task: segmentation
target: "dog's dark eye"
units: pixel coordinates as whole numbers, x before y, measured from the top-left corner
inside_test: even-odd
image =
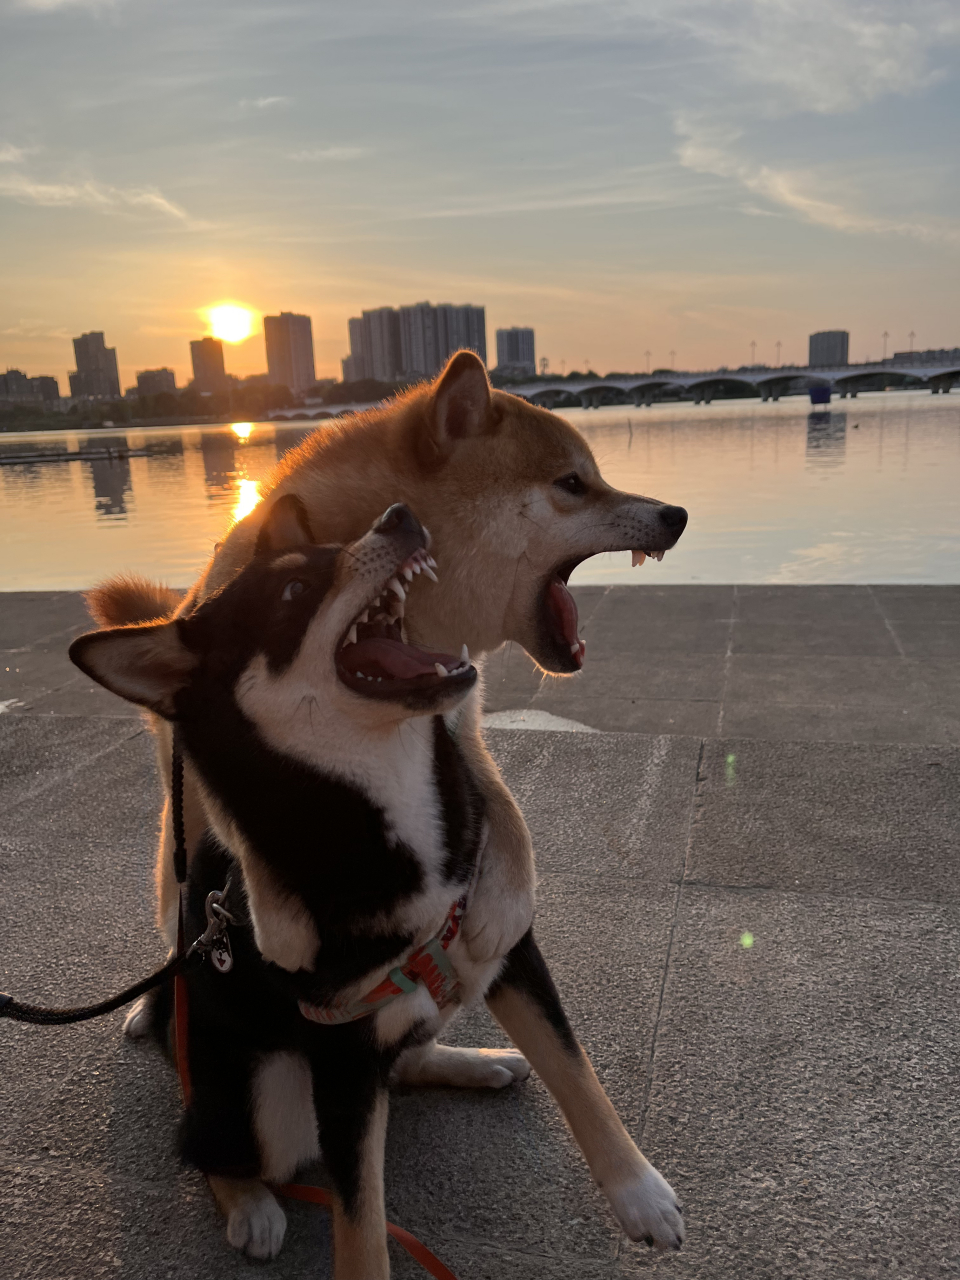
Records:
[[[587,487],[577,473],[573,472],[554,481],[555,486],[575,496],[581,496],[587,492]]]
[[[282,592],[282,600],[288,602],[303,592],[307,588],[307,584],[300,580],[295,579],[288,582],[285,586]]]

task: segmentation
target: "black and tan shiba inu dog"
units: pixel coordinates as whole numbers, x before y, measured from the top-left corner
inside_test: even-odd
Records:
[[[457,1008],[483,995],[507,1030],[522,1021],[528,1055],[545,1076],[615,1209],[632,1217],[633,1235],[679,1249],[684,1232],[673,1191],[623,1134],[632,1156],[609,1142],[619,1125],[610,1108],[606,1131],[596,1131],[584,1098],[597,1083],[564,1015],[526,917],[500,954],[477,960],[465,943],[466,921],[484,904],[470,893],[482,864],[499,855],[485,832],[484,794],[458,742],[463,723],[476,719],[476,672],[465,650],[457,657],[404,642],[404,579],[432,569],[426,532],[406,506],[393,505],[363,538],[347,547],[314,545],[303,504],[290,494],[270,504],[249,565],[188,617],[94,632],[74,641],[70,657],[101,685],[173,722],[200,789],[209,826],[189,860],[186,936],[203,932],[205,896],[231,878],[233,968],[225,974],[208,964],[190,974],[189,1059],[193,1088],[180,1135],[183,1155],[206,1174],[227,1217],[230,1242],[262,1257],[276,1253],[285,1227],[282,1211],[260,1180],[279,1181],[322,1151],[334,1185],[335,1275],[367,1280],[388,1276],[382,1173],[389,1079],[498,1087],[526,1077],[531,1065],[519,1052],[440,1048],[433,1040]]]

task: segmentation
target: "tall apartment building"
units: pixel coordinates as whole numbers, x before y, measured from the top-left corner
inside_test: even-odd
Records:
[[[399,307],[402,369],[405,376],[415,378],[429,378],[434,376],[442,366],[439,337],[438,309],[427,302]]]
[[[485,309],[481,307],[423,303],[397,308],[385,307],[370,311],[348,321],[351,353],[343,362],[344,381],[370,377],[382,381],[434,377],[452,353],[463,348],[473,349],[486,364]]]
[[[14,403],[41,405],[59,400],[60,393],[57,380],[51,376],[29,377],[19,370],[7,369],[6,373],[0,376],[0,401],[8,401]]]
[[[142,396],[149,395],[155,395],[167,392],[176,393],[176,379],[174,371],[165,367],[159,369],[142,371],[137,373],[137,393]]]
[[[344,380],[374,379],[385,382],[395,381],[403,375],[399,313],[393,308],[384,307],[362,312],[361,316],[348,320],[351,355],[343,362]]]
[[[848,331],[823,331],[809,336],[808,366],[824,368],[848,365],[849,335]]]
[[[120,389],[116,349],[106,348],[103,332],[88,332],[73,340],[77,369],[68,375],[71,395],[77,397],[120,398]]]
[[[342,375],[345,382],[357,381],[369,377],[366,344],[364,340],[364,323],[362,317],[355,317],[348,320],[349,341],[351,354],[342,361]]]
[[[496,329],[497,367],[499,371],[532,376],[536,374],[535,337],[533,328],[518,327],[514,326],[508,329]]]
[[[210,393],[225,391],[228,385],[224,366],[223,347],[220,341],[211,337],[191,341],[190,346],[193,371],[193,386],[197,391]]]
[[[311,317],[282,311],[279,316],[264,316],[264,330],[269,377],[272,384],[285,386],[296,395],[312,387],[316,381]]]

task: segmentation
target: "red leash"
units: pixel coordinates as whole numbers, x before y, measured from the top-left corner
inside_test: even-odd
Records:
[[[410,1233],[394,1224],[387,1222],[387,1232],[436,1280],[456,1280],[455,1275],[425,1246]],[[288,1198],[312,1203],[327,1207],[331,1205],[331,1193],[326,1189],[300,1184],[284,1184],[273,1188],[276,1193]]]
[[[179,972],[174,979],[174,1000],[175,1058],[184,1106],[189,1106],[192,1093],[188,1054],[188,1037],[189,1017],[188,994],[185,977]],[[424,1245],[410,1233],[387,1221],[387,1231],[425,1270],[435,1280],[457,1280],[456,1276]],[[312,1186],[290,1183],[274,1187],[274,1191],[284,1197],[329,1207],[333,1198],[328,1190]],[[177,954],[183,954],[184,947],[182,906],[179,914]]]

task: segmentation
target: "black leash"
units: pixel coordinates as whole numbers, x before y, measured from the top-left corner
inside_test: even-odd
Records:
[[[95,1004],[68,1008],[51,1008],[19,1002],[8,994],[0,992],[0,1018],[38,1025],[61,1025],[88,1020],[107,1014],[131,1002],[141,995],[174,978],[191,966],[202,961],[208,953],[219,971],[226,972],[233,966],[226,924],[235,923],[224,905],[230,888],[229,878],[223,890],[208,894],[206,902],[207,927],[202,935],[186,950],[178,944],[178,953],[156,972],[107,1000]],[[175,873],[180,886],[185,881],[187,857],[183,811],[183,757],[176,728],[174,730],[171,794]]]
[[[202,951],[191,952],[176,956],[158,971],[109,999],[96,1004],[69,1008],[52,1008],[23,1003],[4,993],[0,993],[0,1018],[5,1017],[15,1021],[40,1025],[60,1025],[92,1019],[111,1012],[129,1003],[141,995],[165,982],[194,962],[202,958]]]

